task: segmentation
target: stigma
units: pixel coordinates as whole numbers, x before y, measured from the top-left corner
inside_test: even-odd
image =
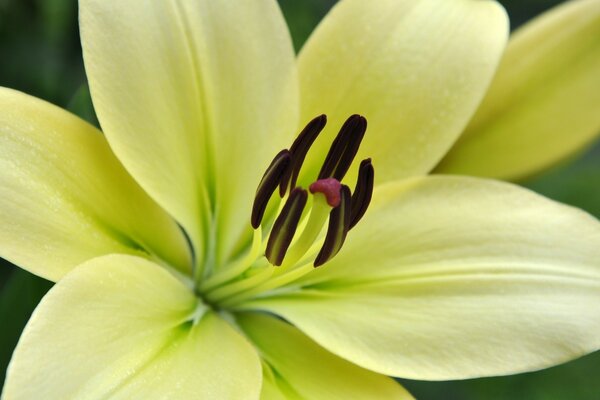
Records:
[[[332,259],[341,249],[349,232],[364,215],[371,201],[374,184],[374,170],[371,159],[363,159],[358,167],[358,177],[353,191],[342,181],[352,165],[367,129],[367,120],[361,115],[352,115],[346,120],[331,145],[320,170],[313,183],[306,189],[297,184],[301,169],[308,152],[327,122],[326,115],[320,115],[309,122],[300,133],[289,149],[283,149],[276,155],[266,170],[257,188],[250,220],[252,227],[256,230],[264,224],[270,224],[270,230],[264,254],[269,263],[275,266],[287,265],[291,266],[305,257],[319,240],[323,240],[321,246],[313,261],[313,267],[319,267]],[[271,199],[276,191],[283,200],[283,206],[269,218],[265,218]],[[320,239],[321,233],[327,222],[327,228],[324,239]]]

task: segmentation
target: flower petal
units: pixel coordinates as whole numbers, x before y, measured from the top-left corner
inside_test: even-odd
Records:
[[[504,179],[521,179],[536,173],[576,153],[597,137],[600,132],[600,42],[600,3],[596,0],[579,0],[568,2],[544,14],[517,31],[511,39],[490,90],[463,135],[436,169],[439,173],[452,173],[485,176]]]
[[[236,319],[244,331],[259,349],[268,369],[274,372],[264,374],[276,378],[267,380],[268,390],[276,393],[289,391],[304,399],[357,399],[413,399],[400,385],[389,378],[358,367],[328,352],[292,326],[273,317],[250,313],[241,315]]]
[[[5,371],[9,363],[13,351],[24,328],[29,318],[36,307],[43,297],[52,286],[51,282],[47,281],[32,274],[22,269],[9,267],[6,262],[0,261],[3,264],[0,271],[2,284],[0,294],[0,321],[2,321],[2,329],[0,332],[0,370]],[[0,380],[0,386],[4,381],[4,375]]]
[[[319,25],[299,55],[299,71],[301,94],[301,117],[304,122],[321,113],[328,114],[330,122],[306,160],[310,167],[306,179],[314,179],[334,135],[348,116],[354,113],[363,114],[370,124],[358,158],[374,157],[378,182],[427,173],[436,165],[462,131],[482,98],[492,77],[507,39],[508,23],[505,12],[498,3],[491,1],[458,0],[441,2],[436,0],[345,0],[338,3]],[[356,175],[356,168],[351,168],[350,182]]]
[[[129,256],[104,256],[81,265],[59,282],[42,301],[31,318],[16,349],[9,367],[3,398],[12,399],[56,399],[79,398],[93,399],[172,398],[258,399],[260,390],[261,374],[259,359],[249,343],[216,314],[207,311],[197,323],[192,323],[198,305],[195,296],[188,288],[159,266],[140,258]]]
[[[385,374],[417,379],[442,380],[517,373],[546,367],[569,360],[600,348],[600,222],[583,212],[548,200],[527,190],[508,184],[471,178],[432,177],[385,185],[376,190],[372,207],[349,237],[348,242],[337,257],[313,273],[297,290],[245,304],[245,308],[260,308],[282,315],[328,350],[361,366]]]
[[[0,88],[0,185],[0,256],[44,278],[57,280],[79,263],[94,257],[110,253],[142,254],[142,250],[150,253],[185,271],[189,271],[190,263],[185,239],[175,222],[148,197],[126,172],[111,152],[102,134],[89,124],[61,109],[43,101],[10,89]]]
[[[95,108],[109,142],[126,167],[147,191],[184,226],[193,239],[199,261],[205,256],[204,241],[211,250],[217,242],[222,248],[221,253],[230,252],[242,232],[251,232],[249,221],[253,195],[268,160],[292,138],[297,124],[297,88],[293,48],[282,16],[275,0],[258,0],[250,2],[220,1],[131,1],[81,0],[80,5],[80,21],[85,63]],[[217,218],[219,231],[215,233],[211,225]],[[217,234],[218,240],[208,236]]]

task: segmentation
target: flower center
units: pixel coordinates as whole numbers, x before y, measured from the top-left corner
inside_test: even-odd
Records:
[[[316,180],[306,189],[296,184],[307,153],[326,124],[326,115],[321,115],[310,121],[290,147],[279,152],[269,165],[258,186],[252,209],[250,221],[254,231],[253,243],[245,258],[229,268],[206,279],[198,288],[205,300],[220,307],[232,307],[247,299],[285,287],[316,268],[330,261],[341,249],[348,233],[364,215],[371,199],[374,181],[374,171],[370,158],[360,162],[358,177],[354,191],[341,182],[354,161],[367,127],[366,118],[353,114],[345,122],[332,144]],[[321,232],[328,221],[326,233]]]

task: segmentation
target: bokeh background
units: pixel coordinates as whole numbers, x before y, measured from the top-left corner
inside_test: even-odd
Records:
[[[18,89],[68,109],[91,122],[97,124],[87,89],[79,42],[77,22],[77,0],[0,0],[0,85]],[[541,371],[513,376],[448,382],[421,382],[400,380],[418,399],[459,399],[600,400],[600,351],[564,365]],[[12,352],[22,330],[36,305],[52,284],[28,273],[0,259],[0,388]],[[600,218],[600,141],[574,159],[521,184],[556,200],[579,207]],[[279,0],[288,23],[296,50],[300,49],[309,34],[336,0]],[[512,30],[547,9],[561,2],[557,0],[500,0],[510,14]]]

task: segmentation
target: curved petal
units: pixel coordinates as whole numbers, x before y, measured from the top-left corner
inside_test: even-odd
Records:
[[[517,31],[510,41],[507,50],[488,93],[463,135],[436,169],[439,173],[452,173],[485,176],[503,179],[520,179],[539,172],[572,155],[593,141],[600,133],[600,50],[600,3],[596,0],[579,0],[568,2],[544,14]]]
[[[104,256],[81,265],[59,282],[40,303],[25,329],[9,367],[3,397],[7,399],[56,399],[79,398],[91,399],[172,398],[258,399],[260,390],[261,374],[259,357],[246,340],[224,321],[212,312],[198,313],[198,301],[190,290],[162,268],[146,260],[131,256]]]
[[[52,283],[18,268],[9,268],[6,262],[1,261],[3,270],[0,270],[2,284],[0,294],[0,321],[2,321],[2,329],[0,335],[0,370],[6,371],[13,351],[26,324],[33,311],[44,296],[52,286]],[[0,381],[4,382],[4,375]]]
[[[140,254],[147,251],[184,271],[189,271],[190,264],[186,241],[177,225],[133,180],[114,157],[101,133],[89,124],[61,109],[43,101],[10,89],[0,88],[0,183],[0,256],[44,278],[57,280],[79,263],[94,257],[111,253],[125,253]]]
[[[287,388],[283,388],[279,386],[273,375],[269,375],[268,376],[266,372],[263,376],[263,383],[261,391],[261,400],[287,400],[291,399],[298,398],[297,393],[290,393]]]
[[[213,256],[206,254],[204,244],[212,250],[216,242],[223,247],[221,253],[229,253],[245,227],[250,232],[249,221],[253,195],[267,162],[293,135],[297,124],[297,89],[294,54],[285,23],[275,0],[261,0],[246,2],[224,1],[129,1],[81,0],[80,5],[80,24],[85,63],[95,108],[104,131],[116,154],[141,185],[186,228],[193,239],[198,260]],[[219,231],[215,232],[211,225],[217,218]]]
[[[299,71],[301,94],[301,118],[307,120],[323,112],[329,116],[329,123],[307,159],[309,179],[316,175],[334,135],[348,116],[354,113],[363,114],[370,124],[358,158],[373,157],[379,182],[428,173],[439,161],[462,131],[485,93],[505,45],[508,33],[507,17],[501,6],[493,1],[454,0],[441,2],[434,0],[342,0],[324,19],[309,39],[299,56]],[[354,167],[348,180],[352,182],[356,172]]]
[[[346,247],[331,261],[302,283],[303,289],[246,304],[245,308],[262,308],[283,316],[328,350],[361,366],[385,374],[417,379],[442,380],[517,373],[546,367],[569,360],[600,348],[600,222],[581,211],[561,205],[514,185],[471,178],[432,177],[381,186],[375,193],[373,207],[349,237]]]
[[[267,368],[272,371],[264,374],[275,379],[267,379],[262,398],[277,398],[275,393],[281,393],[284,399],[286,392],[296,393],[299,398],[308,399],[355,399],[413,399],[400,385],[389,378],[358,367],[328,352],[292,326],[273,317],[249,313],[238,316],[237,320],[246,334],[259,349]]]

